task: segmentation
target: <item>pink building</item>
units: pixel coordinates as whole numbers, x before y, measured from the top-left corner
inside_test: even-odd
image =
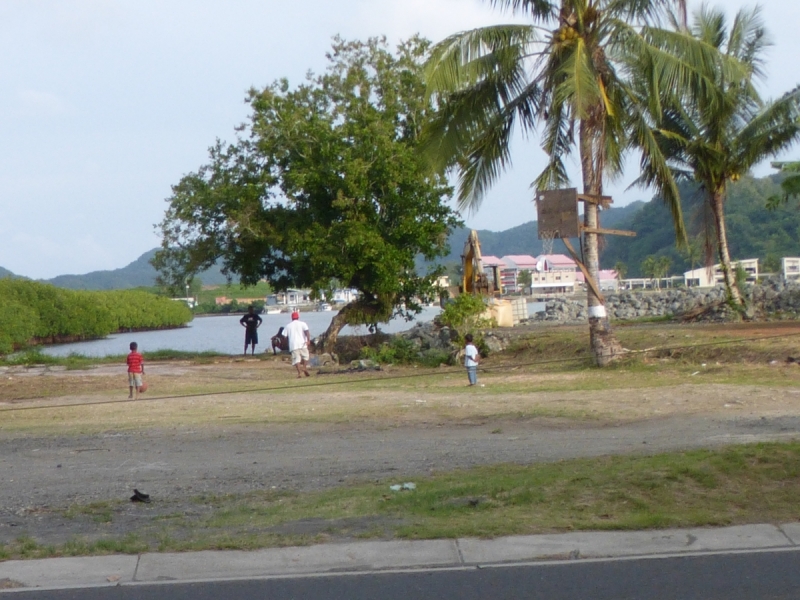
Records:
[[[536,259],[529,255],[508,255],[501,258],[506,267],[501,270],[501,282],[505,291],[515,293],[521,291],[517,281],[520,273],[524,271],[533,272],[536,268]]]
[[[536,257],[536,270],[541,272],[558,271],[577,271],[577,265],[573,259],[563,254],[544,254]]]

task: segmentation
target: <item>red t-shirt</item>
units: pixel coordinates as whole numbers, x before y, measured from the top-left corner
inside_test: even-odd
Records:
[[[141,354],[136,351],[131,351],[127,357],[128,373],[143,373],[143,358]]]

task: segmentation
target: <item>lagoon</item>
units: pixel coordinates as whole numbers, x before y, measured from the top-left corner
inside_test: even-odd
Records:
[[[140,351],[172,350],[192,352],[210,351],[233,355],[242,353],[244,344],[244,329],[239,323],[240,315],[198,316],[184,328],[166,330],[113,334],[104,339],[49,346],[42,349],[43,353],[54,356],[66,356],[74,354],[96,357],[128,354],[130,342],[137,341]],[[271,349],[270,339],[280,328],[290,323],[290,315],[286,313],[272,315],[262,314],[263,323],[259,329],[259,344],[256,348],[257,353]],[[395,333],[409,329],[417,322],[431,321],[442,310],[437,307],[425,308],[412,322],[398,317],[379,327],[384,333]],[[327,329],[335,312],[304,312],[301,317],[309,326],[313,338],[320,335]],[[341,335],[367,335],[367,327],[347,327],[342,330]]]

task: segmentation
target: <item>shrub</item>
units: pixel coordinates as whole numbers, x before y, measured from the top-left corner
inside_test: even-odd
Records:
[[[460,339],[467,333],[476,329],[493,327],[493,320],[484,317],[487,307],[482,297],[469,294],[461,294],[452,301],[447,303],[436,320],[440,325],[449,327],[457,332]]]

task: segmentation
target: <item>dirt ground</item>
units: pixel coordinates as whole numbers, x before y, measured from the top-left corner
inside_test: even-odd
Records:
[[[714,365],[669,373],[670,384],[649,373],[615,371],[615,382],[590,390],[586,373],[497,368],[481,374],[482,388],[465,388],[466,378],[460,369],[421,370],[405,369],[295,379],[284,361],[247,359],[196,365],[176,362],[149,365],[147,377],[152,389],[138,401],[128,403],[123,368],[109,365],[76,372],[57,368],[3,368],[0,377],[0,544],[27,535],[43,543],[61,543],[75,536],[95,537],[124,531],[161,515],[199,511],[195,497],[201,494],[236,494],[259,490],[312,491],[360,481],[405,482],[432,473],[495,463],[521,464],[622,453],[648,453],[740,443],[800,438],[800,383],[795,370],[777,365],[770,374],[776,385],[725,383],[728,372],[714,374]],[[64,510],[94,502],[119,503],[112,525],[81,517],[64,518]],[[135,488],[151,494],[154,503],[145,506],[125,502]]]

